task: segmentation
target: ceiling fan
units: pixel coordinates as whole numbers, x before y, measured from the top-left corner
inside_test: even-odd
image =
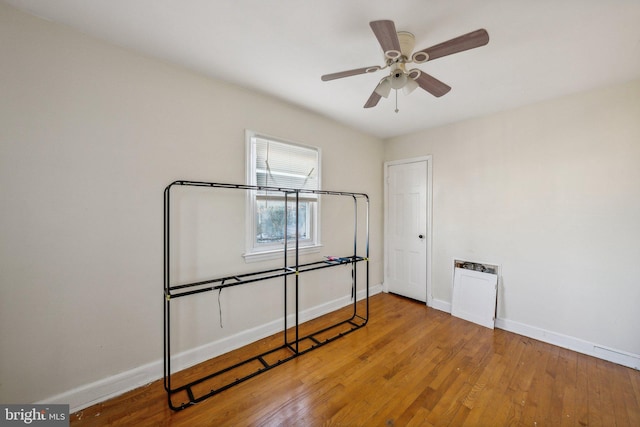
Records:
[[[414,52],[415,38],[413,34],[405,31],[396,31],[394,22],[390,20],[379,20],[370,22],[370,26],[383,50],[385,59],[385,66],[372,66],[323,75],[320,80],[327,81],[366,73],[370,73],[387,68],[391,69],[389,75],[382,78],[363,107],[370,108],[376,106],[382,96],[387,98],[392,89],[403,89],[406,95],[419,87],[437,97],[442,96],[451,90],[451,87],[417,68],[407,70],[406,65],[411,62],[419,64],[445,56],[485,45],[489,42],[489,35],[485,29],[480,29],[460,36],[436,45]]]

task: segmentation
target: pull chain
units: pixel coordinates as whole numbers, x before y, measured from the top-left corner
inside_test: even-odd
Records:
[[[395,112],[397,113],[399,112],[398,105],[398,91],[396,88],[395,93],[395,107],[396,105]]]

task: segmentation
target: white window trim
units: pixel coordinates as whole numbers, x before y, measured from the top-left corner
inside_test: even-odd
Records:
[[[245,235],[246,239],[245,244],[246,252],[242,255],[247,263],[278,259],[282,259],[284,246],[281,248],[276,248],[272,247],[264,248],[255,247],[255,200],[254,191],[246,191]],[[318,182],[321,183],[321,152],[320,148],[303,145],[249,130],[245,130],[246,167],[245,169],[246,173],[245,182],[250,185],[255,185],[255,178],[256,172],[255,165],[256,161],[255,157],[255,153],[252,149],[252,139],[255,137],[261,137],[275,141],[314,149],[318,151]],[[322,247],[321,238],[321,223],[320,218],[321,214],[320,197],[317,198],[314,217],[315,241],[304,245],[300,245],[298,251],[300,255],[304,255],[314,253],[319,253]],[[288,245],[288,253],[295,252],[295,242]]]

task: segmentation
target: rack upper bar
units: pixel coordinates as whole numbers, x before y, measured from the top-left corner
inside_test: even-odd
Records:
[[[262,191],[270,191],[290,193],[312,194],[345,196],[362,197],[368,199],[368,195],[366,193],[333,191],[323,190],[318,190],[298,189],[282,187],[264,186],[238,184],[216,183],[212,182],[194,181],[177,180],[168,185],[165,189],[165,192],[175,185],[208,187],[240,189]]]

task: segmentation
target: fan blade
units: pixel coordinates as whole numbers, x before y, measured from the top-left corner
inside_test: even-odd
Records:
[[[485,29],[479,29],[431,47],[418,51],[413,54],[413,60],[418,63],[439,58],[445,56],[485,45],[489,43],[489,35]],[[425,57],[424,53],[429,56],[424,59],[421,59]]]
[[[394,22],[390,20],[379,20],[370,22],[370,26],[373,31],[387,58],[395,59],[401,56],[401,48]]]
[[[447,85],[439,80],[423,72],[422,71],[418,77],[415,80],[421,88],[435,96],[440,97],[447,93],[451,90],[451,87]]]
[[[371,73],[379,70],[383,68],[379,66],[369,66],[371,67],[366,67],[350,70],[335,73],[324,75],[321,78],[322,81],[328,81],[341,78],[362,74]]]
[[[364,108],[370,108],[376,106],[379,101],[382,98],[379,94],[374,91],[371,95],[367,101],[364,106]]]

